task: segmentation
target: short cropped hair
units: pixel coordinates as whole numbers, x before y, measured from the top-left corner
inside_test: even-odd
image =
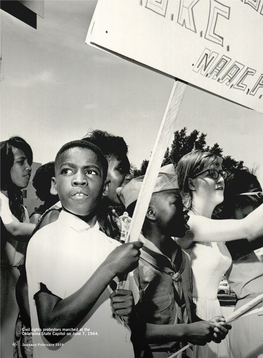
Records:
[[[217,163],[222,164],[223,159],[219,156],[212,153],[212,152],[197,150],[193,150],[182,157],[179,161],[176,168],[176,173],[177,171],[179,189],[183,200],[184,205],[189,211],[192,206],[192,191],[189,185],[189,179],[194,177],[200,172],[204,170],[204,168],[212,164],[216,164]]]
[[[37,196],[40,200],[45,202],[51,195],[53,196],[50,192],[51,182],[52,176],[53,178],[55,174],[54,171],[54,162],[49,162],[47,163],[42,165],[37,169],[32,181],[33,186],[36,190],[36,194]]]
[[[122,157],[127,155],[128,151],[128,147],[126,143],[123,138],[123,137],[113,135],[108,133],[109,132],[98,130],[93,130],[95,131],[88,132],[86,136],[82,139],[88,141],[98,146],[106,157],[110,157],[112,156],[118,158],[116,159],[121,159]]]
[[[30,166],[31,166],[33,159],[33,153],[31,148],[29,144],[22,138],[18,136],[14,136],[5,141],[0,142],[1,160],[1,189],[3,190],[7,190],[7,189],[11,184],[11,178],[10,173],[12,165],[13,167],[14,161],[14,155],[12,149],[12,148],[16,148],[22,150],[24,153]]]
[[[93,144],[85,140],[74,140],[63,145],[59,151],[58,152],[55,159],[55,175],[58,169],[58,165],[59,159],[63,153],[72,148],[81,148],[88,149],[92,151],[96,154],[99,161],[102,166],[103,172],[103,179],[105,180],[107,175],[108,165],[108,163],[106,158],[100,149],[100,148]]]

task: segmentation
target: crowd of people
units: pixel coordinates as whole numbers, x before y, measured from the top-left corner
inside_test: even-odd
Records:
[[[32,181],[42,205],[29,214],[23,203],[22,189],[26,188],[30,180],[33,155],[30,145],[21,137],[13,137],[1,143],[1,328],[3,357],[31,358],[90,357],[165,358],[170,356],[204,358],[263,358],[263,306],[262,301],[230,324],[224,316],[217,295],[220,280],[225,274],[237,298],[236,310],[263,293],[263,263],[257,252],[263,242],[263,209],[262,188],[255,174],[245,169],[237,169],[227,173],[222,170],[222,157],[209,152],[194,150],[182,157],[176,166],[170,164],[160,168],[140,235],[136,242],[125,241],[144,177],[132,178],[127,145],[123,138],[95,129],[82,138],[67,143],[59,149],[54,160],[41,166],[36,172]]]

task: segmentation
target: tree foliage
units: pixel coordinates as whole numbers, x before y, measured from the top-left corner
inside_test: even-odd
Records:
[[[136,170],[136,168],[133,172],[133,176],[136,177],[140,176],[145,174],[146,171],[148,166],[149,160],[143,160],[143,161],[139,170]]]
[[[205,151],[209,151],[215,154],[223,157],[223,169],[227,171],[238,168],[238,169],[243,168],[243,161],[237,161],[230,156],[223,156],[223,150],[217,142],[211,147],[206,145],[206,137],[207,135],[196,130],[193,130],[188,136],[186,127],[185,127],[179,131],[174,132],[174,138],[170,148],[166,150],[162,164],[162,166],[168,164],[173,163],[176,167],[176,165],[181,158],[183,156],[189,152],[196,149]],[[139,170],[134,170],[134,177],[140,176],[145,174],[149,161],[144,159]]]

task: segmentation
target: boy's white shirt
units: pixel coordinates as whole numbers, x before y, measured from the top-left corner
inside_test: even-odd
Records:
[[[33,297],[38,290],[41,281],[54,294],[63,299],[75,292],[82,286],[113,249],[119,245],[117,241],[108,237],[100,231],[98,225],[91,228],[83,221],[71,214],[62,211],[58,221],[48,225],[37,232],[31,239],[28,247],[26,265],[29,287],[29,296],[32,328],[39,328],[35,303]],[[109,296],[110,292],[108,287],[102,294],[94,306],[80,326],[87,332],[98,332],[98,335],[84,335],[76,336],[66,342],[64,338],[61,342],[65,346],[48,346],[49,342],[39,335],[33,335],[34,357],[58,357],[65,358],[73,356],[81,357],[85,350],[90,358],[105,357],[109,354],[122,355],[125,349],[127,357],[133,357],[133,351],[130,339],[130,333],[128,329],[121,326],[112,316]],[[92,353],[94,349],[94,355],[89,355],[88,352]],[[133,289],[137,289],[135,283]],[[88,237],[89,233],[93,235]]]

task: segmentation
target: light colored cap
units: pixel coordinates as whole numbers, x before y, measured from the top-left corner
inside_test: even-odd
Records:
[[[159,174],[162,173],[174,175],[176,175],[175,168],[174,170],[174,166],[173,164],[169,164],[167,165],[166,165],[160,168]]]
[[[169,164],[161,168],[159,172],[153,192],[156,193],[168,190],[174,190],[179,189],[177,179],[173,165]],[[117,193],[121,201],[126,208],[138,199],[139,193],[143,182],[144,176],[140,176],[131,180],[130,182],[123,187],[116,188]]]

